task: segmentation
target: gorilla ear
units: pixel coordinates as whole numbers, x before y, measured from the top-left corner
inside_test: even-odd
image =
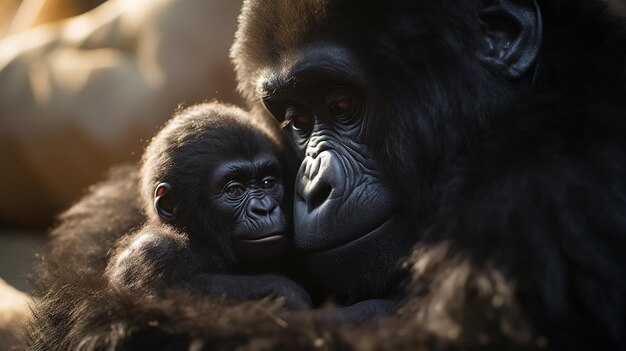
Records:
[[[479,57],[482,62],[494,68],[506,78],[512,80],[521,78],[533,65],[538,55],[542,38],[542,18],[536,0],[484,0],[482,9],[480,13],[483,27],[483,33],[484,49],[479,53]]]
[[[154,194],[154,204],[157,212],[159,216],[163,221],[167,222],[173,220],[175,216],[176,209],[173,203],[171,193],[171,184],[164,182],[157,185]]]

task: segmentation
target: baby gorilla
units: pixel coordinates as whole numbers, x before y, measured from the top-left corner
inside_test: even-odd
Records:
[[[178,112],[153,139],[143,155],[140,186],[148,223],[136,232],[127,235],[120,240],[108,265],[106,274],[112,287],[123,291],[151,296],[160,294],[170,287],[181,287],[196,293],[212,296],[224,296],[234,299],[251,299],[269,296],[283,296],[292,306],[302,308],[310,305],[308,294],[298,284],[283,276],[262,273],[290,266],[286,249],[292,238],[283,208],[286,187],[283,180],[292,178],[287,152],[282,146],[281,136],[277,127],[255,121],[238,108],[207,102]]]

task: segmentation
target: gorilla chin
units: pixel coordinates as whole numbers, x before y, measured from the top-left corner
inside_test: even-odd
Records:
[[[390,290],[395,289],[402,277],[402,272],[396,268],[400,266],[399,262],[407,254],[412,240],[404,228],[406,227],[396,215],[392,215],[381,225],[352,241],[329,249],[307,252],[304,256],[304,263],[311,280],[316,283],[311,288],[314,292],[316,297],[326,297],[331,296],[336,303],[349,303],[362,300],[387,297]],[[394,236],[394,240],[388,239]]]
[[[343,303],[387,296],[390,289],[395,287],[400,276],[398,263],[407,252],[412,239],[394,210],[395,202],[389,190],[380,180],[380,175],[371,167],[357,177],[348,177],[345,170],[364,165],[326,150],[314,158],[306,157],[300,170],[301,176],[296,183],[296,194],[294,204],[294,246],[303,254],[305,268],[312,283],[311,289],[318,298],[332,297],[336,302]]]
[[[363,214],[359,215],[359,209],[353,210],[358,214],[353,217],[361,221],[357,225],[349,226],[348,223],[342,223],[334,219],[336,213],[340,211],[334,206],[327,206],[330,208],[318,208],[311,212],[303,210],[306,206],[304,202],[296,200],[294,213],[295,221],[295,246],[299,251],[310,254],[322,252],[328,252],[337,250],[357,242],[366,242],[377,235],[386,228],[388,224],[393,222],[395,216],[393,210],[381,210],[385,215],[373,218]],[[326,240],[322,241],[317,239],[326,236]]]
[[[389,289],[395,286],[399,278],[398,262],[407,254],[412,239],[394,210],[395,202],[388,188],[379,180],[380,176],[371,167],[359,177],[347,177],[345,170],[356,164],[347,157],[335,157],[335,153],[326,151],[314,158],[306,157],[300,170],[302,175],[296,183],[296,194],[294,204],[294,245],[303,254],[305,267],[312,283],[311,289],[317,297],[331,296],[337,302],[344,303],[388,296]]]

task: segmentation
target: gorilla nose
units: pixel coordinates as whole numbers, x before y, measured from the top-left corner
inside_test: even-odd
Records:
[[[310,212],[319,207],[328,199],[332,190],[332,187],[327,181],[321,180],[317,186],[313,187],[307,192],[305,192],[304,197],[307,204],[308,210]]]
[[[306,204],[308,212],[310,212],[321,206],[335,194],[340,194],[343,187],[341,179],[344,178],[341,165],[334,155],[329,152],[322,152],[316,158],[306,157],[301,166],[299,173],[297,185],[297,193]]]
[[[275,201],[272,201],[269,197],[265,196],[261,198],[254,198],[250,200],[249,208],[249,212],[251,216],[258,217],[264,217],[270,215],[278,205]]]

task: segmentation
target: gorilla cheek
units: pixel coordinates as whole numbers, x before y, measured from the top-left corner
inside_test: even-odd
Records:
[[[389,289],[402,279],[398,264],[411,248],[413,240],[399,216],[394,211],[395,204],[390,190],[384,186],[377,164],[371,158],[366,150],[357,153],[337,142],[334,150],[324,150],[315,157],[306,157],[298,173],[294,206],[295,248],[306,252],[304,263],[314,294],[322,296],[332,295],[337,301],[349,301],[385,297]]]
[[[299,170],[296,183],[296,197],[294,203],[295,247],[305,251],[321,251],[342,246],[376,231],[392,218],[394,205],[391,193],[380,181],[381,174],[375,170],[376,164],[370,161],[365,165],[345,150],[324,150],[315,157],[306,156]]]

